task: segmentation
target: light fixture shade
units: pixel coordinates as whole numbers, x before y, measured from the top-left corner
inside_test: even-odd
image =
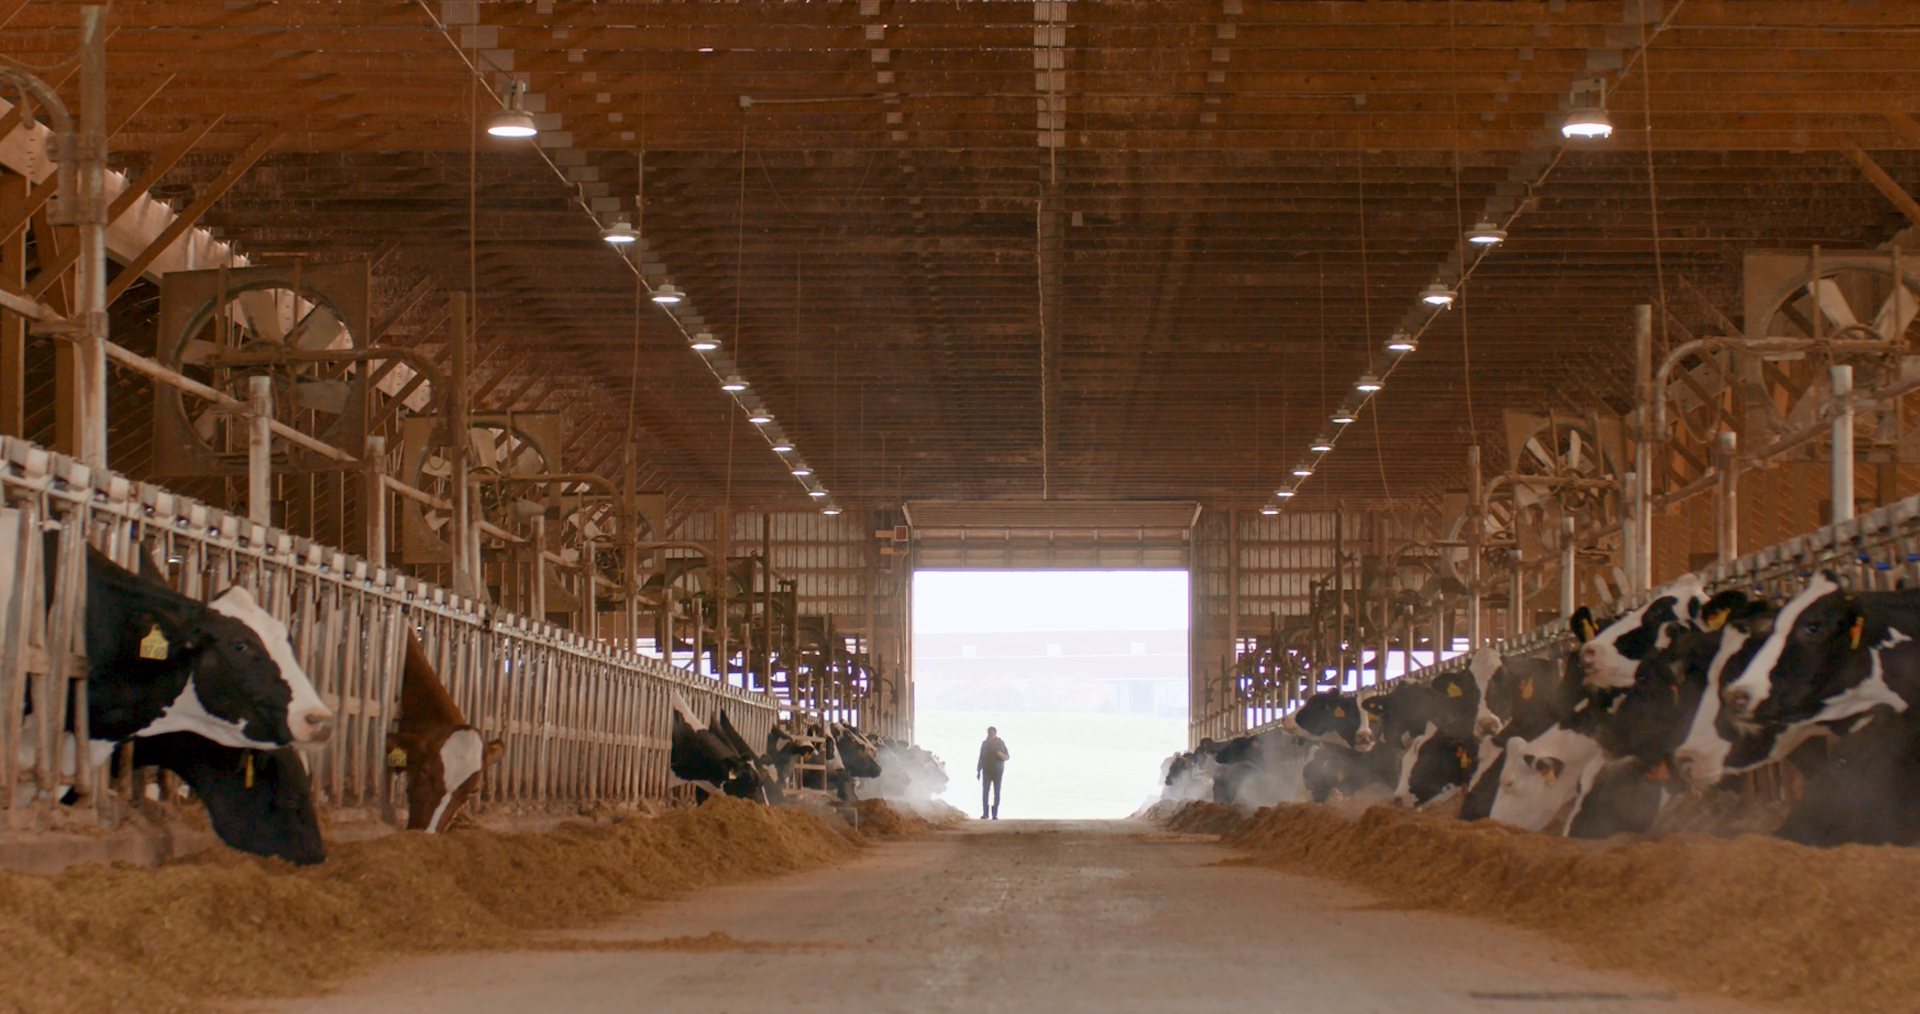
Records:
[[[748,386],[744,380],[737,376],[729,376],[723,382],[721,386],[722,390],[735,393],[746,390]]]
[[[1275,506],[1271,505],[1265,505],[1260,510],[1261,515],[1276,515],[1280,513],[1279,509]]]
[[[819,499],[827,497],[827,491],[820,489],[812,489],[814,490],[809,490],[808,495],[813,498]]]
[[[1417,343],[1412,336],[1403,331],[1395,333],[1388,341],[1385,346],[1388,351],[1402,353],[1414,351],[1417,347]]]
[[[519,108],[511,108],[500,111],[491,117],[486,132],[493,137],[517,139],[534,137],[539,133],[531,114]]]
[[[1332,414],[1331,421],[1337,425],[1346,425],[1355,421],[1356,415],[1353,411],[1343,408]]]
[[[1455,299],[1455,292],[1442,283],[1437,281],[1430,284],[1421,296],[1422,301],[1428,305],[1438,308],[1446,308],[1451,306]]]
[[[1605,109],[1597,105],[1587,105],[1576,108],[1569,112],[1561,127],[1562,136],[1569,139],[1604,139],[1610,136],[1613,130],[1613,126]]]
[[[618,245],[624,245],[634,243],[638,237],[627,220],[623,217],[610,226],[603,230],[603,240],[609,244]]]
[[[812,475],[812,471],[804,465],[792,469],[792,474],[797,477],[804,478]]]
[[[1356,390],[1366,393],[1373,393],[1383,389],[1383,382],[1371,373],[1363,376],[1356,382]]]
[[[671,283],[664,283],[654,290],[650,298],[656,303],[667,306],[677,305],[684,299],[683,294],[676,289]]]
[[[718,342],[711,333],[702,332],[693,336],[690,342],[690,346],[693,350],[703,352],[712,351],[718,348]]]
[[[792,452],[794,448],[792,444],[784,440],[778,440],[772,445],[772,449],[775,453],[784,454]]]
[[[1485,247],[1497,245],[1504,241],[1508,234],[1495,223],[1489,220],[1483,220],[1470,229],[1466,235],[1467,241],[1472,244]]]
[[[1296,491],[1290,488],[1284,488],[1276,491],[1275,496],[1281,498],[1290,498],[1296,495]]]
[[[1295,465],[1291,472],[1294,476],[1304,478],[1313,475],[1313,469],[1305,464]]]
[[[821,514],[828,516],[835,516],[841,514],[841,509],[834,506],[828,506],[822,510]]]
[[[1316,453],[1326,453],[1333,450],[1333,441],[1328,437],[1323,435],[1314,439],[1310,445],[1309,449]]]
[[[749,412],[748,419],[749,422],[757,425],[764,425],[772,422],[773,418],[772,414],[762,409],[756,409]]]

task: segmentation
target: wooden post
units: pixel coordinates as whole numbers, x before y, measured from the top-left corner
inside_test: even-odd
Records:
[[[534,549],[530,596],[532,616],[543,624],[547,620],[546,597],[547,569],[546,553],[547,549],[546,516],[542,514],[533,518],[533,535]]]
[[[1633,307],[1635,339],[1635,462],[1632,495],[1633,504],[1630,514],[1635,523],[1631,553],[1633,562],[1627,570],[1635,586],[1631,591],[1645,591],[1653,585],[1651,494],[1653,486],[1654,448],[1660,436],[1652,432],[1653,409],[1652,400],[1652,306],[1644,304]]]
[[[1737,434],[1731,431],[1722,431],[1717,436],[1714,449],[1720,476],[1716,500],[1716,555],[1719,562],[1728,563],[1738,557],[1738,467],[1736,455]]]
[[[386,567],[388,540],[388,493],[384,484],[386,461],[386,440],[385,436],[371,435],[365,438],[363,458],[364,470],[362,474],[364,523],[365,527],[365,558],[372,567]]]
[[[1854,409],[1851,399],[1853,387],[1853,371],[1851,365],[1834,365],[1829,368],[1834,404],[1831,433],[1831,524],[1852,519],[1855,513],[1854,470]]]
[[[483,593],[478,580],[468,473],[471,444],[467,394],[469,333],[468,293],[456,291],[449,294],[450,319],[448,333],[450,355],[449,390],[445,399],[447,430],[453,469],[451,524],[448,529],[454,593],[471,598],[481,598]]]
[[[1559,550],[1559,583],[1558,610],[1563,618],[1571,615],[1575,608],[1577,588],[1576,579],[1575,518],[1563,515],[1559,520],[1560,545]]]
[[[1478,444],[1468,447],[1468,464],[1469,502],[1467,526],[1467,629],[1468,651],[1476,650],[1483,642],[1481,587],[1481,543],[1484,536],[1484,498],[1481,467],[1481,450]]]
[[[107,31],[104,6],[90,5],[81,8],[80,71],[80,97],[75,180],[79,193],[61,195],[70,222],[78,226],[80,254],[76,273],[76,358],[79,399],[78,455],[83,462],[93,468],[107,468],[107,370],[105,346],[108,336],[105,233],[107,222],[107,202],[104,191],[107,136],[105,38]]]
[[[26,319],[14,313],[0,311],[0,435],[25,438],[25,355]],[[0,241],[0,284],[18,292],[25,287],[26,253],[26,231],[24,227]],[[10,173],[0,176],[0,216],[12,221],[26,202],[30,185],[25,177]]]

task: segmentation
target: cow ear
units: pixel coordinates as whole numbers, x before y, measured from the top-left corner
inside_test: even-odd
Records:
[[[234,585],[229,587],[216,596],[216,600],[228,602],[241,609],[254,609],[258,608],[257,604],[251,594],[244,586]]]
[[[1368,713],[1376,716],[1380,716],[1384,715],[1385,708],[1383,699],[1378,697],[1369,697],[1361,703],[1361,707]]]
[[[489,766],[497,761],[505,752],[504,742],[498,739],[486,741],[483,751],[482,767]]]

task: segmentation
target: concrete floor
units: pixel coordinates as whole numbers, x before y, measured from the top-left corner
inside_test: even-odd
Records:
[[[1214,865],[1233,853],[1208,841],[1164,834],[1137,822],[1003,821],[877,847],[851,864],[774,881],[705,891],[609,926],[565,937],[605,941],[658,939],[720,932],[773,947],[713,952],[648,950],[486,953],[403,960],[351,981],[331,997],[246,1007],[257,1014],[447,1014],[801,1012],[936,1011],[1118,1014],[1139,1011],[1325,1014],[1496,1012],[1503,1014],[1730,1014],[1750,1008],[1675,995],[1659,983],[1576,968],[1560,949],[1529,934],[1457,917],[1368,908],[1365,895],[1334,883],[1261,869]]]

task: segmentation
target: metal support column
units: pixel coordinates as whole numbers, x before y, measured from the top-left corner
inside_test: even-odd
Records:
[[[1468,553],[1467,570],[1467,651],[1475,650],[1483,644],[1481,569],[1481,545],[1484,534],[1484,495],[1481,466],[1481,449],[1477,444],[1468,447],[1468,470],[1469,499],[1466,540]]]
[[[1645,304],[1633,307],[1635,354],[1635,447],[1630,516],[1635,521],[1629,553],[1633,562],[1627,569],[1634,586],[1630,591],[1644,591],[1652,586],[1652,522],[1650,506],[1654,467],[1654,446],[1660,435],[1653,433],[1652,334],[1652,306]]]
[[[1561,617],[1567,617],[1576,609],[1576,585],[1575,518],[1562,516],[1559,520],[1559,581],[1558,610]]]
[[[0,312],[0,435],[25,437],[25,356],[26,318],[12,312]],[[23,225],[10,236],[0,240],[0,285],[17,292],[26,288],[26,229]],[[30,182],[23,176],[7,173],[0,180],[0,214],[12,219],[26,203]]]
[[[476,571],[477,557],[469,475],[471,444],[467,387],[470,334],[468,293],[455,291],[449,294],[449,314],[448,335],[450,359],[446,405],[447,436],[453,474],[449,536],[453,591],[471,599],[483,597]]]
[[[1722,563],[1728,563],[1738,557],[1738,493],[1737,434],[1731,431],[1722,431],[1717,436],[1715,444],[1716,466],[1720,474],[1716,498],[1716,559]]]
[[[363,498],[363,514],[365,522],[365,558],[372,567],[386,567],[389,540],[388,493],[385,482],[386,456],[386,437],[371,434],[365,438],[363,458],[364,470],[362,474]]]
[[[89,467],[107,468],[107,371],[105,346],[108,336],[106,305],[106,248],[107,202],[104,189],[107,130],[105,40],[107,31],[104,6],[90,5],[81,8],[79,134],[76,140],[77,150],[61,153],[76,162],[77,197],[70,212],[79,230],[80,255],[76,265],[77,329],[75,340],[78,357],[80,396],[79,456]]]
[[[272,524],[273,487],[271,465],[272,379],[265,375],[248,376],[249,417],[248,422],[248,519],[265,527]]]
[[[1848,365],[1833,365],[1830,370],[1834,409],[1831,442],[1831,521],[1836,523],[1854,518],[1854,409],[1851,398],[1853,383],[1852,367]]]

